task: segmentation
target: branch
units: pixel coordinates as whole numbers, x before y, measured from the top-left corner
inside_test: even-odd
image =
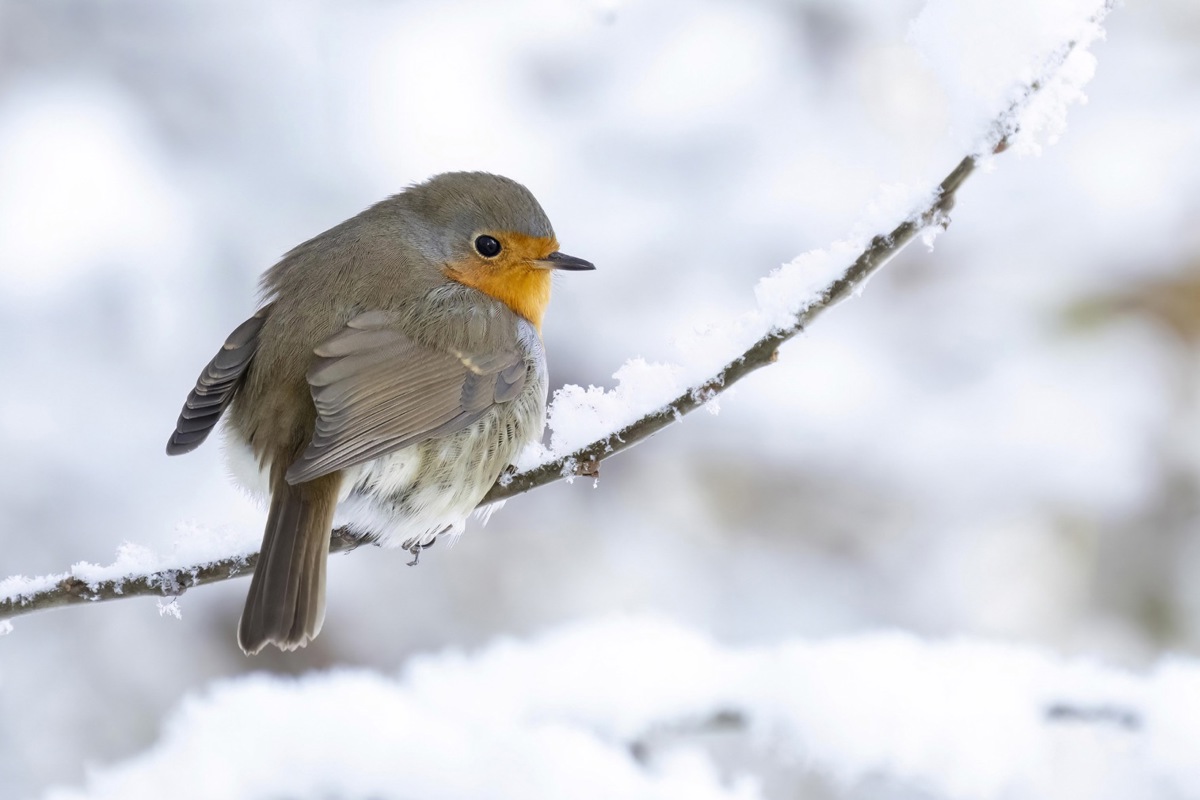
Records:
[[[897,227],[890,234],[876,236],[846,272],[822,291],[788,326],[770,331],[706,381],[689,389],[667,404],[621,429],[566,456],[550,461],[497,483],[483,500],[484,504],[502,500],[572,475],[596,475],[601,461],[638,443],[702,406],[749,374],[777,360],[779,346],[801,332],[827,310],[848,297],[885,263],[893,257],[924,229],[935,224],[948,225],[948,213],[953,205],[958,188],[975,169],[978,157],[968,156],[943,180],[933,202]]]
[[[975,170],[981,156],[973,154],[962,159],[940,184],[932,199],[889,233],[875,237],[842,276],[831,282],[787,325],[770,331],[712,376],[621,429],[572,452],[515,475],[505,475],[489,492],[480,505],[495,503],[572,475],[597,476],[600,462],[637,444],[708,402],[751,373],[777,360],[778,347],[804,330],[823,313],[855,292],[864,282],[922,231],[931,226],[947,227],[959,187]],[[169,568],[143,574],[88,580],[85,573],[90,567],[74,568],[68,573],[39,579],[12,578],[0,584],[0,620],[43,609],[136,596],[172,597],[194,587],[252,573],[258,553],[235,555],[200,565]],[[1049,77],[1054,75],[1077,45],[1071,41],[1051,56],[1041,79],[1028,84],[1017,100],[993,121],[990,154],[1002,153],[1018,126],[1019,115]],[[331,553],[351,550],[368,540],[340,527],[332,532]]]
[[[628,743],[629,754],[643,767],[649,764],[654,752],[685,740],[731,733],[745,734],[755,727],[755,710],[750,708],[728,706],[702,717],[677,719],[652,726]],[[1131,734],[1143,731],[1143,712],[1127,704],[1079,705],[1067,702],[1055,702],[1043,708],[1042,719],[1049,724],[1068,724],[1097,727],[1109,727]],[[794,681],[796,676],[788,676]]]
[[[1045,707],[1043,716],[1048,722],[1099,725],[1108,725],[1129,731],[1141,730],[1143,724],[1142,714],[1135,709],[1121,705],[1078,705],[1065,702],[1058,702]]]
[[[829,284],[789,326],[769,332],[713,376],[627,426],[572,453],[511,476],[504,476],[489,492],[480,506],[509,498],[572,475],[597,475],[600,462],[633,446],[700,407],[749,374],[777,360],[779,346],[801,332],[825,311],[845,298],[930,224],[946,225],[959,186],[974,171],[978,157],[968,156],[943,180],[933,202],[888,234],[875,237],[842,277]],[[173,597],[188,589],[253,573],[258,553],[231,556],[202,565],[165,569],[144,575],[89,581],[71,572],[44,586],[0,598],[0,620],[50,608],[138,596]],[[333,530],[330,553],[349,551],[368,541],[344,528]]]

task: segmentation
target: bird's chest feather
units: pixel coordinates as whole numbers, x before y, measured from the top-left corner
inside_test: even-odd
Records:
[[[515,460],[521,449],[540,435],[545,418],[544,381],[532,381],[519,398],[490,412],[462,431],[415,445],[345,470],[337,523],[374,536],[385,546],[410,546],[415,543],[429,543],[441,533],[461,534],[465,522],[505,468]]]
[[[539,438],[545,424],[547,375],[539,337],[528,323],[522,325],[521,345],[527,354],[527,376],[520,394],[510,401],[499,403],[467,427],[452,434],[430,439],[342,470],[342,482],[335,524],[375,538],[383,545],[408,546],[417,542],[429,542],[442,533],[460,533],[466,520],[498,478],[502,470],[514,462],[523,447]],[[226,455],[232,473],[245,488],[265,499],[269,488],[270,460],[259,460],[233,425],[226,436]]]

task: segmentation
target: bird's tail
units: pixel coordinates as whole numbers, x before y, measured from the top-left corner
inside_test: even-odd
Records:
[[[247,655],[256,654],[269,642],[284,650],[292,650],[304,646],[319,633],[324,619],[326,569],[333,515],[340,487],[340,472],[296,485],[289,484],[284,478],[285,469],[272,469],[271,502],[262,545],[239,626],[238,637],[241,648]]]

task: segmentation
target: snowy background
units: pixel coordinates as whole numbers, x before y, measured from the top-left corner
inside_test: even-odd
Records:
[[[305,652],[244,658],[233,638],[247,583],[237,580],[184,595],[178,620],[145,598],[21,617],[0,641],[0,797],[141,797],[186,775],[200,797],[563,796],[568,785],[605,797],[1197,797],[1200,780],[1185,744],[1194,740],[1200,632],[1200,80],[1200,7],[1190,0],[1130,1],[1110,17],[1086,105],[1073,107],[1060,141],[1035,158],[1006,155],[963,188],[952,226],[931,252],[918,243],[765,369],[722,397],[719,416],[698,413],[603,467],[603,479],[539,488],[410,571],[405,553],[370,550],[332,559],[325,631]],[[57,572],[80,560],[107,563],[125,541],[161,550],[205,537],[256,542],[264,514],[229,484],[215,442],[180,460],[161,455],[184,395],[223,337],[253,309],[256,277],[286,249],[409,183],[447,169],[491,169],[527,183],[548,211],[565,251],[595,261],[598,271],[559,280],[545,328],[553,384],[608,385],[624,360],[677,361],[707,325],[754,307],[754,282],[783,261],[846,236],[895,185],[926,185],[946,174],[973,140],[969,71],[916,50],[972,24],[952,17],[910,36],[921,3],[872,1],[398,3],[0,0],[0,337],[0,576]],[[983,70],[990,41],[1030,35],[1001,16],[957,57]],[[1077,724],[1048,723],[1057,702],[1105,712]],[[296,770],[283,729],[312,748],[311,773]],[[265,759],[260,771],[235,759],[249,748]],[[305,674],[298,683],[271,682],[262,672]]]

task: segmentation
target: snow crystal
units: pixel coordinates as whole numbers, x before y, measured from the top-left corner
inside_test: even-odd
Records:
[[[168,600],[158,599],[157,603],[157,607],[160,617],[170,616],[178,620],[182,620],[182,613],[177,597],[173,597]]]

